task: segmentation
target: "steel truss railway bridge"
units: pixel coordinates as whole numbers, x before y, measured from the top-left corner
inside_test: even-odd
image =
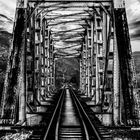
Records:
[[[77,96],[85,100],[86,105],[91,108],[95,115],[104,126],[139,126],[140,113],[139,102],[139,95],[137,91],[137,83],[135,69],[132,54],[127,20],[124,0],[82,0],[78,1],[74,0],[51,0],[17,0],[17,2],[13,32],[13,38],[8,60],[7,69],[0,107],[0,124],[2,127],[11,126],[29,126],[40,125],[40,123],[43,119],[45,114],[49,113],[49,107],[53,101],[52,97],[56,93],[54,89],[56,88],[55,79],[56,71],[55,62],[59,59],[75,57],[79,60],[80,74],[79,94]]]

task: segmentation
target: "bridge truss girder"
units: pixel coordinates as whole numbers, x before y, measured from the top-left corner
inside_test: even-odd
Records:
[[[91,102],[94,107],[93,109],[103,123],[108,120],[109,125],[113,123],[118,126],[122,122],[128,125],[138,120],[137,107],[134,103],[133,83],[132,64],[131,62],[132,58],[130,42],[129,37],[125,10],[122,2],[120,5],[116,0],[112,1],[102,0],[93,0],[89,2],[95,3],[89,13],[90,18],[84,19],[79,19],[84,22],[81,39],[72,41],[63,41],[68,44],[79,42],[81,46],[80,61],[80,88],[85,96],[91,99]],[[47,1],[25,0],[17,0],[17,6],[14,27],[13,43],[10,51],[4,88],[1,105],[1,122],[9,124],[16,124],[17,122],[21,124],[25,122],[27,118],[27,114],[37,112],[41,111],[38,106],[46,103],[46,99],[51,95],[51,92],[54,87],[55,66],[54,55],[53,32],[51,36],[51,27],[58,24],[57,23],[53,23],[48,26],[49,22],[44,18],[42,18],[43,14],[38,8],[41,2],[45,2]],[[55,9],[50,9],[50,11],[61,8],[61,6],[55,7],[51,6]],[[122,54],[121,50],[122,46],[125,57]],[[122,28],[124,24],[126,28]],[[55,33],[57,34],[62,33],[61,32]],[[123,112],[120,110],[123,109]]]
[[[98,117],[104,122],[110,124],[114,123],[115,125],[119,125],[123,123],[127,125],[138,124],[139,113],[138,110],[138,104],[139,99],[136,99],[134,91],[133,92],[135,82],[134,73],[134,69],[132,63],[132,55],[129,35],[124,3],[120,3],[115,1],[113,6],[110,2],[110,5],[102,5],[94,7],[97,12],[94,13],[93,20],[91,20],[90,27],[87,27],[87,33],[85,37],[85,40],[82,47],[83,47],[81,54],[80,67],[80,89],[86,96],[91,98],[90,104],[92,104],[94,111],[101,115]],[[123,45],[126,52],[122,54],[122,47]],[[138,103],[134,103],[134,99]],[[125,25],[125,28],[121,27]],[[125,58],[123,54],[126,54]]]

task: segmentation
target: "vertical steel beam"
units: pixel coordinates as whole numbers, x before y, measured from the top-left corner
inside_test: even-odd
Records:
[[[87,27],[87,62],[88,76],[88,91],[87,89],[88,94],[87,92],[88,97],[91,97],[91,44],[92,46],[91,40],[92,42],[91,35],[91,27]]]
[[[125,114],[124,117],[124,123],[127,125],[132,125],[134,121],[135,117],[134,108],[133,91],[132,76],[133,78],[131,62],[132,62],[131,56],[132,54],[131,50],[130,39],[129,34],[127,21],[125,8],[125,4],[124,0],[120,0],[118,1],[114,0],[114,19],[116,31],[116,36],[118,49],[119,63],[120,67],[121,83],[121,87],[123,96],[124,104],[125,108],[124,109]]]
[[[114,61],[113,72],[114,70],[113,75],[113,88],[114,86],[113,91],[113,117],[114,125],[117,125],[115,126],[119,125],[120,121],[120,75],[119,71],[120,71],[119,67],[118,52],[116,37],[116,32],[114,27],[114,55],[113,59],[114,57]]]
[[[24,8],[27,8],[28,2],[28,0],[24,0]]]
[[[48,48],[49,44],[48,39],[49,41],[48,34],[47,21],[44,17],[43,22],[44,20],[44,39],[45,53],[45,88],[46,96],[49,96],[47,95],[48,93]]]
[[[84,55],[82,51],[82,92],[84,92],[84,85],[85,85],[84,81],[85,77],[83,76],[85,76],[84,65]]]
[[[88,96],[88,36],[86,34],[85,39],[85,45],[86,49],[85,53],[86,52],[85,58],[86,64],[85,62],[86,66],[86,96]]]
[[[91,96],[93,97],[92,100],[94,100],[95,96],[94,95],[95,95],[94,93],[95,93],[94,80],[93,78],[94,77],[94,59],[96,59],[94,58],[95,57],[95,54],[94,54],[94,23],[93,22],[95,21],[91,20]],[[94,97],[93,96],[94,96]]]
[[[83,68],[82,63],[82,57],[80,60],[80,90],[82,90],[82,75],[83,71],[82,66]]]
[[[5,117],[9,119],[8,123],[10,124],[18,123],[16,122],[19,121],[24,122],[25,120],[25,110],[26,112],[25,105],[25,94],[26,90],[25,69],[25,39],[26,29],[25,31],[26,26],[26,22],[27,13],[25,8],[23,8],[22,1],[17,1],[16,13],[14,27],[13,33],[14,32],[12,45],[10,51],[10,55],[9,57],[7,69],[5,82],[4,85],[4,89],[2,94],[1,111],[1,118],[5,119]],[[2,121],[6,124],[5,120]],[[20,8],[19,6],[20,4]],[[8,111],[8,115],[7,113]]]
[[[41,50],[42,52],[41,48],[42,50],[41,46],[42,48],[41,43],[41,18],[39,14],[37,17],[38,11],[36,11],[35,14],[36,18],[35,19],[35,42],[36,52],[35,59],[36,57],[35,62],[36,68],[35,72],[36,88],[37,100],[40,101],[41,97],[41,88],[42,82],[41,73],[42,59],[41,52],[42,54]]]
[[[83,80],[84,84],[83,89],[84,93],[86,93],[86,45],[84,41],[83,46],[83,68],[84,66],[83,77],[84,79]]]
[[[96,44],[96,103],[97,105],[100,101],[100,78],[99,80],[100,77],[99,72],[100,68],[99,57],[98,58],[100,50],[99,49],[100,34],[100,31],[99,33],[98,28],[100,28],[100,21],[97,21],[99,17],[96,15],[95,16],[95,23],[96,37],[96,42],[95,40]]]

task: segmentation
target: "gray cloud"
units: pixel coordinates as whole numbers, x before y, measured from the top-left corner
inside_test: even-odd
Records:
[[[139,40],[140,38],[140,21],[136,21],[130,24],[129,25],[130,30],[134,31],[130,34],[130,35],[133,41],[134,40]]]

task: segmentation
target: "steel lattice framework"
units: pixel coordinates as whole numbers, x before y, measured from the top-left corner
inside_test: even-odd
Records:
[[[30,125],[29,119],[32,114],[42,111],[44,109],[37,106],[47,105],[49,97],[53,92],[55,85],[55,59],[70,57],[75,57],[79,58],[80,66],[80,89],[82,94],[90,100],[87,104],[92,106],[92,108],[103,123],[109,125],[116,124],[114,125],[119,125],[123,122],[127,125],[138,123],[139,116],[138,111],[138,105],[134,101],[136,95],[133,91],[134,87],[134,81],[136,81],[134,69],[128,28],[125,9],[125,4],[123,0],[89,0],[87,1],[83,0],[79,1],[63,0],[59,1],[53,0],[54,1],[44,0],[17,0],[17,5],[13,33],[13,42],[10,51],[4,88],[2,96],[1,109],[1,123],[10,124],[15,124],[17,123],[22,125],[25,122]],[[138,102],[139,98],[135,101]]]

